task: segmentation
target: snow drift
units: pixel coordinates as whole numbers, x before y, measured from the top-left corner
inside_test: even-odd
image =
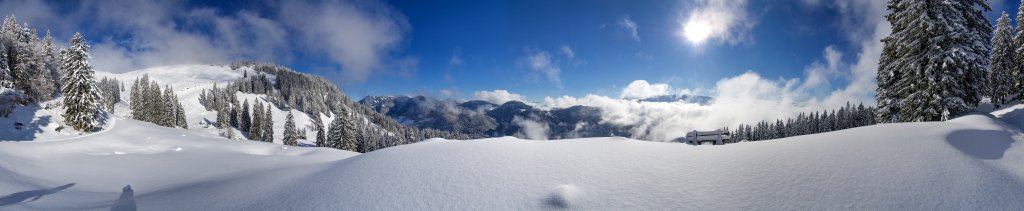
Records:
[[[433,140],[360,154],[322,148],[288,147],[266,143],[227,140],[185,130],[164,128],[147,123],[118,119],[107,132],[62,141],[0,142],[0,209],[23,210],[79,209],[86,210],[108,210],[114,207],[136,207],[141,210],[509,210],[559,208],[611,210],[812,209],[1024,209],[1024,153],[1019,125],[1005,123],[1020,123],[1024,106],[1016,106],[990,114],[974,114],[946,122],[907,123],[878,125],[820,134],[719,146],[693,146],[682,144],[639,141],[623,138],[597,138],[545,141],[522,140],[510,137],[465,141]]]

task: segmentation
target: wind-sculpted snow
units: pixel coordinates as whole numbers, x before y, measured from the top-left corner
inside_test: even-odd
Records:
[[[436,139],[359,154],[323,148],[288,147],[266,143],[227,140],[185,130],[165,128],[142,122],[121,119],[107,132],[82,138],[45,142],[0,142],[0,210],[50,210],[55,209],[100,210],[133,206],[140,210],[527,210],[564,208],[587,210],[907,210],[1017,210],[1024,207],[1024,146],[1019,126],[1003,122],[1022,116],[1024,105],[994,113],[969,115],[946,122],[885,124],[790,138],[716,146],[701,146],[641,141],[624,138],[595,138],[537,141],[508,137],[463,141]]]

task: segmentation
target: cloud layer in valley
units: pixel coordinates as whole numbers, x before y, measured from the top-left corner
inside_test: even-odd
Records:
[[[558,97],[546,97],[539,105],[545,108],[563,108],[580,105],[602,108],[602,122],[623,126],[633,126],[633,138],[662,141],[668,141],[681,136],[691,130],[708,130],[792,117],[797,113],[837,109],[849,102],[855,104],[874,105],[875,75],[881,47],[880,39],[889,34],[890,25],[881,18],[885,15],[884,1],[837,1],[812,4],[807,6],[820,7],[826,5],[837,10],[844,15],[839,24],[857,53],[853,55],[845,55],[835,45],[823,48],[821,57],[804,68],[804,75],[800,78],[768,78],[754,71],[748,71],[742,74],[717,80],[713,88],[702,92],[676,88],[666,83],[652,83],[642,80],[634,81],[620,90],[618,98],[592,94],[581,97],[564,96]],[[741,41],[747,23],[740,15],[723,20],[711,36],[726,42]],[[683,102],[648,102],[637,100],[650,97],[682,94],[701,94],[713,97],[713,101],[706,105]],[[733,16],[735,12],[718,6],[736,4],[742,5],[743,1],[714,1],[710,2],[697,2],[707,6],[694,10],[700,12],[695,16]],[[520,100],[523,96],[503,90],[495,90],[502,96],[515,96]],[[506,97],[491,102],[504,102],[511,98]],[[489,95],[479,95],[476,99],[486,99]],[[544,130],[533,130],[534,134]]]

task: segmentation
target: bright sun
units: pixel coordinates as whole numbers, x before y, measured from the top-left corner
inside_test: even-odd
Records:
[[[690,19],[685,25],[683,31],[683,36],[689,41],[697,45],[701,44],[708,39],[712,32],[712,29],[709,23],[705,21]]]

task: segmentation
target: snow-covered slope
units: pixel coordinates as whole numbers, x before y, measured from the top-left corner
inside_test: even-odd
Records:
[[[125,83],[125,91],[121,94],[123,101],[130,102],[130,92],[133,81],[145,75],[162,86],[171,85],[182,104],[190,129],[212,135],[216,135],[219,131],[212,127],[206,127],[207,123],[212,123],[216,121],[216,111],[208,111],[199,103],[198,96],[205,90],[210,90],[216,83],[221,88],[244,76],[246,70],[251,76],[257,73],[247,66],[233,71],[228,65],[174,65],[149,68],[118,74],[97,72],[97,78],[106,77],[115,78]],[[297,110],[279,108],[274,106],[272,110],[274,121],[274,130],[275,143],[281,144],[286,116],[290,110],[295,117],[296,127],[301,130],[307,130],[308,139],[300,139],[299,143],[314,145],[315,137],[315,131],[309,130],[313,123],[308,115]],[[248,100],[251,106],[258,101],[265,105],[269,105],[265,95],[259,95],[237,92],[238,98],[240,102]],[[130,111],[125,105],[124,109],[119,109],[116,113],[123,117],[130,117]],[[325,122],[330,122],[330,118],[324,118]],[[268,75],[268,78],[273,79],[274,75]],[[238,130],[234,134],[241,134]]]
[[[58,209],[107,210],[114,206],[135,206],[141,210],[513,210],[557,208],[592,210],[818,210],[823,209],[884,210],[905,209],[923,210],[944,209],[967,210],[1024,209],[1024,139],[1017,125],[1003,123],[1021,121],[1024,106],[1016,106],[990,114],[975,114],[944,122],[886,124],[784,139],[719,146],[693,146],[682,144],[649,142],[618,138],[598,138],[546,141],[521,140],[509,137],[467,141],[434,140],[384,149],[360,155],[324,148],[288,148],[273,144],[219,139],[192,131],[164,128],[120,118],[109,131],[70,140],[47,142],[0,142],[0,210],[47,210]]]
[[[229,140],[189,130],[165,128],[149,123],[123,119],[114,119],[109,129],[95,133],[66,140],[54,141],[0,142],[0,210],[38,209],[42,210],[65,209],[87,209],[108,210],[116,204],[129,202],[118,200],[125,186],[130,185],[134,193],[131,197],[137,197],[144,203],[138,203],[139,210],[185,210],[175,208],[193,205],[201,207],[222,200],[227,203],[241,199],[238,194],[252,197],[264,188],[273,189],[293,178],[300,178],[328,162],[344,159],[359,153],[322,148],[292,147],[260,142]],[[235,180],[241,180],[263,174],[287,175],[281,178],[260,178],[261,184],[236,191],[249,192],[229,195],[215,195],[218,187]],[[176,201],[174,197],[182,194],[199,196],[207,199],[200,201]],[[169,203],[160,205],[147,203],[148,198],[159,199]],[[190,187],[197,187],[206,191],[180,191]]]

